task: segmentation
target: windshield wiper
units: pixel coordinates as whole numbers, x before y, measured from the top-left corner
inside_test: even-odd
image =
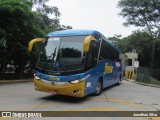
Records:
[[[53,59],[53,61],[56,55],[56,53],[57,45],[53,53],[49,56],[46,58],[49,60]],[[53,57],[52,58],[52,56],[53,56]]]
[[[66,75],[67,75],[66,68],[66,66],[62,57],[62,49],[58,51],[61,53],[59,55],[62,65],[61,65],[63,70],[65,74]]]

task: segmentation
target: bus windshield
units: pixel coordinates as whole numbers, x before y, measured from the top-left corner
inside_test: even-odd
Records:
[[[45,41],[39,56],[39,59],[37,64],[36,67],[39,71],[49,74],[63,75],[61,74],[63,73],[75,73],[77,70],[77,73],[81,71],[84,67],[83,52],[83,42],[86,36],[67,36],[63,37],[50,37]]]

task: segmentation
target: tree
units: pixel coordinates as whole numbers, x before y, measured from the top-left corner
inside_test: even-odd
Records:
[[[128,40],[120,37],[122,36],[120,35],[115,35],[112,37],[108,37],[108,38],[115,46],[119,48],[122,53],[126,52],[126,47],[128,43]]]
[[[39,25],[41,28],[42,29],[47,33],[53,31],[68,29],[72,29],[72,27],[70,26],[60,25],[60,23],[59,18],[61,14],[59,10],[56,6],[50,6],[45,4],[50,0],[32,0],[33,2],[33,7],[38,14],[39,18],[38,16],[37,22],[38,20]]]
[[[118,35],[115,35],[112,37],[107,38],[112,41],[121,51],[122,53],[131,52],[134,48],[138,54],[138,57],[140,64],[141,67],[150,67],[150,57],[148,56],[151,56],[151,51],[150,53],[152,46],[150,43],[150,39],[151,39],[149,34],[145,31],[144,31],[136,30],[138,31],[133,31],[132,34],[126,37],[122,38]],[[159,68],[160,64],[160,38],[158,37],[155,44],[156,45],[155,54],[155,61],[154,61],[156,64],[155,68]]]
[[[6,53],[6,52],[10,55],[7,55],[3,53],[4,55],[3,59],[1,59],[1,68],[3,65],[3,69],[6,69],[6,65],[9,60],[13,60],[16,68],[16,76],[20,77],[20,79],[22,75],[21,72],[22,72],[27,60],[29,59],[27,49],[28,43],[30,39],[32,39],[37,36],[43,36],[44,33],[36,23],[36,19],[37,17],[36,13],[31,11],[32,5],[32,3],[28,1],[18,0],[7,0],[3,1],[1,0],[0,3],[0,13],[1,17],[0,22],[0,33],[2,37],[1,37],[0,41],[5,41],[5,46],[3,46],[5,50],[6,51],[2,51]],[[6,63],[5,65],[3,64]]]
[[[140,62],[140,65],[144,67],[149,67],[150,59],[150,57],[147,57],[151,55],[150,51],[151,47],[150,40],[150,35],[146,32],[141,31],[137,30],[139,31],[134,31],[132,34],[127,37],[123,38],[124,41],[128,41],[125,47],[125,52],[131,52],[134,48],[138,54],[139,57],[138,58]]]
[[[23,77],[22,76],[22,72],[29,59],[29,54],[27,50],[28,44],[30,40],[35,38],[38,37],[42,37],[47,34],[48,31],[52,31],[60,29],[67,27],[68,26],[63,26],[59,24],[59,20],[58,18],[60,14],[57,7],[50,7],[44,4],[48,1],[46,0],[0,0],[0,52],[0,70],[2,74],[4,72],[9,61],[13,61],[13,63],[16,69],[16,76],[19,78]],[[49,14],[54,14],[56,18],[49,18]],[[37,9],[33,11],[33,6],[36,6],[37,4]],[[37,56],[37,53],[33,55]]]
[[[120,15],[126,18],[126,22],[123,24],[126,26],[130,25],[134,25],[140,27],[142,27],[149,33],[150,37],[150,41],[152,45],[151,56],[150,68],[152,69],[154,64],[155,46],[155,41],[158,37],[160,34],[160,1],[158,0],[122,0],[120,1],[119,1],[118,5],[121,10]]]

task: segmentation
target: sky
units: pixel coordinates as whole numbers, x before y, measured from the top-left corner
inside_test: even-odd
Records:
[[[115,35],[122,35],[122,37],[126,37],[132,33],[132,31],[139,29],[133,26],[125,27],[123,26],[123,22],[126,20],[117,14],[120,12],[120,8],[117,7],[117,4],[119,0],[49,0],[48,4],[52,6],[57,6],[61,14],[60,19],[60,24],[68,26],[67,25],[74,27],[72,28],[75,29],[83,29],[96,30],[100,32],[105,36],[107,37],[111,37]]]

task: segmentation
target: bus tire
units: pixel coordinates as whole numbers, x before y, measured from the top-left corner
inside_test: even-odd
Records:
[[[117,85],[120,85],[122,80],[121,77],[121,75],[120,75],[118,80]]]
[[[101,78],[97,83],[96,90],[97,91],[93,94],[96,96],[100,95],[102,93],[103,87],[103,82]]]

